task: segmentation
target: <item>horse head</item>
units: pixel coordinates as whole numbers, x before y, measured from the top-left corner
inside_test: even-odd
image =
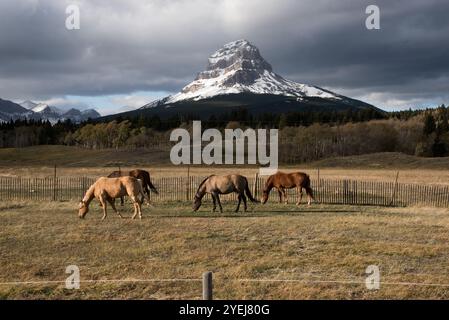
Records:
[[[267,202],[269,195],[269,191],[266,189],[264,189],[262,193],[261,202],[263,204],[265,204]]]
[[[81,202],[79,204],[79,210],[78,214],[79,218],[83,219],[88,212],[89,210],[89,208],[85,201],[81,200]]]
[[[193,204],[192,208],[195,213],[200,207],[201,205],[201,198],[197,193],[194,198]]]

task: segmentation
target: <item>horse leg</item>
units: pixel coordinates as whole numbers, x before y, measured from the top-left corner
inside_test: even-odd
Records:
[[[108,201],[110,204],[115,213],[119,215],[119,217],[123,219],[123,217],[120,213],[116,208],[115,203],[115,199],[109,199]]]
[[[242,197],[244,205],[244,212],[248,211],[247,210],[247,197],[244,195],[242,195]]]
[[[138,213],[137,208],[135,203],[133,205],[134,209],[134,213],[133,214],[132,219],[133,221],[136,217]]]
[[[220,199],[218,194],[216,194],[216,197],[219,208],[221,213],[223,213],[223,210]]]
[[[213,207],[212,212],[215,212],[216,210],[216,199],[214,194],[211,194],[211,195],[213,202]]]
[[[132,217],[133,221],[135,219],[138,213],[137,207],[136,203],[133,203],[134,209],[134,213]]]
[[[302,188],[303,187],[297,187],[298,195],[298,203],[297,201],[296,205],[299,206],[302,200],[303,193]]]
[[[120,200],[120,203],[122,207],[124,204],[124,197],[122,197],[124,196],[120,197],[121,202]]]
[[[99,199],[103,209],[103,217],[100,219],[103,220],[107,217],[107,211],[105,198],[104,196],[100,196],[100,199]]]
[[[141,221],[142,217],[141,204],[141,203],[137,201],[136,203],[138,210],[139,218]]]
[[[282,190],[281,188],[284,199],[285,204],[288,204],[288,198],[287,194],[286,189],[282,188]]]
[[[147,195],[149,199],[150,197],[150,191],[148,187],[148,184],[145,188],[145,192]]]
[[[136,201],[137,199],[133,196],[131,196],[131,199],[133,203],[134,211],[134,215],[133,213],[132,219],[135,219],[139,212],[138,213],[137,201]]]
[[[242,199],[242,195],[240,193],[238,196],[238,203],[236,208],[235,210],[236,214],[239,210]]]
[[[277,189],[279,196],[279,203],[282,203],[282,193],[280,188],[277,188]]]

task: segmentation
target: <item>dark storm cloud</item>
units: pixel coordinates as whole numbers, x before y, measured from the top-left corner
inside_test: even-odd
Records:
[[[208,55],[225,43],[240,38],[246,38],[259,47],[263,55],[273,66],[276,72],[295,81],[327,87],[352,96],[365,99],[382,107],[397,107],[419,106],[423,104],[449,102],[449,59],[447,59],[449,27],[449,2],[444,0],[385,0],[379,1],[317,0],[295,1],[186,0],[170,1],[113,0],[73,1],[49,0],[0,1],[0,97],[44,99],[67,95],[86,95],[127,94],[137,91],[178,91],[206,66]],[[79,3],[81,11],[81,30],[69,31],[64,28],[66,6],[72,3]],[[381,30],[370,31],[365,28],[365,7],[371,4],[379,5],[381,12]]]

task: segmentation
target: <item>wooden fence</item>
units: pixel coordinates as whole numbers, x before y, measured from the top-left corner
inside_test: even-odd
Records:
[[[347,180],[320,179],[311,181],[316,200],[321,203],[332,204],[395,206],[411,206],[418,205],[436,207],[449,207],[449,186],[406,184],[405,183]],[[86,190],[96,179],[91,177],[50,177],[46,178],[0,177],[0,200],[22,200],[55,201],[78,200],[82,198]],[[190,177],[170,177],[154,178],[153,182],[159,191],[159,195],[151,194],[151,200],[155,202],[178,201],[188,201],[192,200],[197,187],[204,177],[200,176],[192,176]],[[264,178],[256,176],[248,179],[251,190],[255,196],[259,198],[265,182]],[[289,202],[296,202],[296,190],[288,190]],[[220,196],[223,201],[236,200],[236,194]],[[270,197],[270,202],[278,202],[278,193],[273,190]],[[307,200],[304,193],[303,201]]]

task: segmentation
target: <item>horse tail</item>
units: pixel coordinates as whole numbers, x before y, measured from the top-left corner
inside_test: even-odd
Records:
[[[143,183],[144,183],[141,179],[137,179],[139,188],[139,193],[142,197],[141,201],[146,200],[146,201],[148,205],[150,204],[150,200],[148,195],[144,192]]]
[[[247,179],[248,178],[244,177],[246,183],[245,184],[245,191],[246,195],[250,200],[250,201],[254,203],[258,203],[261,202],[253,197],[249,188],[249,184]]]
[[[304,184],[303,186],[305,189],[308,196],[310,196],[314,201],[314,198],[313,191],[311,187],[310,176],[306,174],[305,175],[304,180]]]
[[[148,181],[148,185],[151,191],[156,194],[159,194],[157,189],[156,188],[152,183],[151,181],[152,180]]]
[[[149,172],[145,172],[145,180],[146,180],[145,182],[146,184],[150,189],[153,193],[158,194],[159,194],[155,186],[152,184]]]

